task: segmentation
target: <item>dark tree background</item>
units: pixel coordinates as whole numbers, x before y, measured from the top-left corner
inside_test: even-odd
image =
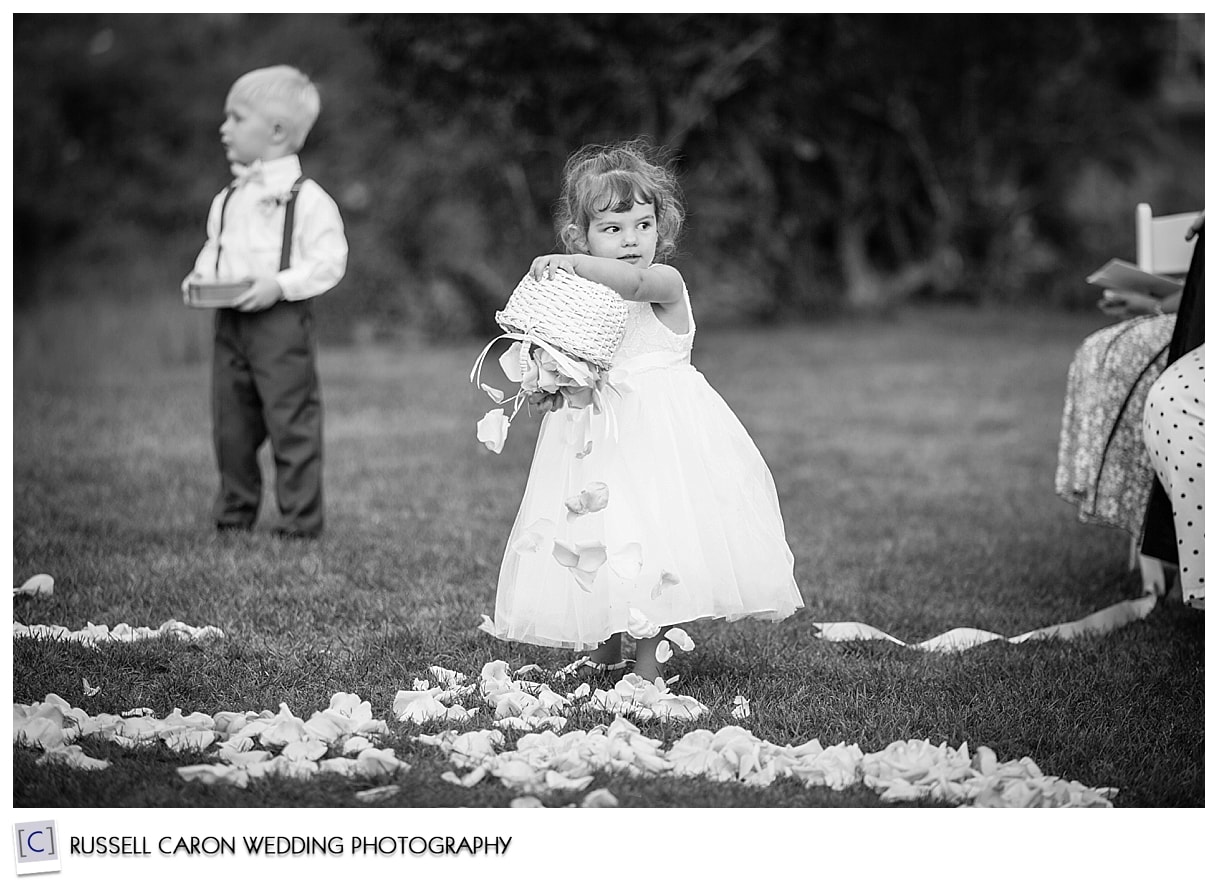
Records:
[[[92,15],[14,16],[14,231],[17,313],[74,297],[172,298],[200,243],[207,202],[228,180],[217,131],[231,80],[252,67],[286,62],[304,69],[322,88],[323,113],[301,156],[307,170],[337,198],[353,251],[341,297],[323,298],[333,331],[411,329],[432,335],[482,333],[533,256],[555,246],[549,217],[564,157],[583,143],[642,136],[665,148],[681,170],[689,209],[687,232],[676,260],[698,296],[700,321],[782,321],[841,311],[883,311],[910,302],[1026,303],[1033,308],[1091,305],[1082,276],[1112,255],[1133,258],[1133,204],[1148,200],[1159,213],[1203,208],[1203,17],[1199,15],[808,15],[777,14],[545,15]]]

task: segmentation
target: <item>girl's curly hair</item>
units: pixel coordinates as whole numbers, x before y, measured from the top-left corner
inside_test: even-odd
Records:
[[[656,214],[657,232],[656,260],[674,254],[685,216],[679,184],[669,161],[658,156],[653,160],[654,151],[646,141],[637,139],[608,145],[588,145],[573,153],[564,164],[562,189],[555,211],[555,224],[559,239],[569,252],[579,251],[585,241],[593,215],[606,210],[625,211],[640,203],[653,205]]]

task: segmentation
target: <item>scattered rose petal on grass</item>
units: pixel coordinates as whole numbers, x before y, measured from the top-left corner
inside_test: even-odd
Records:
[[[206,750],[216,739],[216,732],[208,730],[188,729],[183,728],[161,733],[161,739],[169,749],[177,752]]]
[[[447,687],[455,687],[460,686],[466,682],[467,678],[465,674],[438,666],[429,666],[427,670],[436,680],[441,685]]]
[[[358,761],[350,756],[325,758],[317,762],[319,772],[325,774],[335,774],[351,778],[359,776],[360,772]]]
[[[258,736],[263,745],[272,747],[285,745],[289,743],[304,740],[308,735],[305,725],[305,721],[292,713],[286,703],[280,703],[280,710],[269,722],[269,726]]]
[[[453,771],[447,771],[441,774],[441,779],[449,783],[465,788],[473,787],[482,781],[487,775],[489,766],[485,765],[481,765],[476,767],[463,776],[457,776]]]
[[[376,746],[364,736],[355,735],[346,739],[342,746],[342,753],[346,756],[356,755],[365,749]]]
[[[449,709],[436,699],[435,695],[441,691],[438,687],[434,689],[409,691],[400,689],[396,694],[392,707],[394,715],[398,721],[410,721],[419,723],[438,718],[444,718]]]
[[[336,713],[325,711],[315,713],[305,724],[305,734],[308,739],[326,743],[333,743],[342,740],[352,731],[352,721]]]
[[[733,708],[731,712],[732,716],[738,719],[743,719],[751,716],[751,711],[749,702],[743,695],[737,695],[733,700]]]
[[[230,765],[239,767],[252,765],[266,762],[272,758],[272,752],[264,750],[230,750],[223,744],[216,755]]]
[[[573,778],[552,769],[546,771],[544,775],[544,785],[546,790],[581,790],[587,787],[592,781],[594,776],[590,775]]]
[[[367,748],[359,753],[357,760],[360,771],[368,777],[374,777],[409,770],[410,766],[396,757],[393,750],[388,748]]]
[[[306,740],[285,745],[280,754],[292,760],[300,760],[315,761],[321,759],[327,752],[328,748],[325,742],[314,740]]]
[[[509,429],[510,423],[502,407],[487,412],[477,424],[477,440],[485,445],[488,449],[497,454],[501,453]]]
[[[401,791],[401,786],[396,784],[391,784],[360,791],[355,793],[355,798],[360,801],[366,803],[377,802],[382,801],[397,795]]]
[[[53,596],[54,578],[47,574],[38,574],[26,580],[21,586],[14,588],[14,595],[45,596]]]
[[[586,795],[580,804],[580,808],[614,808],[619,806],[619,801],[607,788],[602,788],[591,792]]]
[[[227,766],[220,764],[202,764],[198,765],[179,767],[176,772],[184,781],[211,784],[225,783],[242,788],[247,787],[250,776],[246,769]]]
[[[101,687],[93,687],[86,678],[82,678],[82,686],[84,694],[88,697],[94,696],[101,692]]]
[[[85,755],[81,747],[74,745],[50,748],[36,763],[40,765],[52,763],[61,764],[89,771],[108,768],[111,764],[107,761]]]
[[[170,619],[155,629],[142,626],[137,628],[123,622],[112,629],[103,624],[88,623],[85,628],[73,631],[61,626],[51,626],[39,624],[27,626],[18,621],[13,622],[13,638],[36,638],[74,642],[89,646],[104,642],[129,642],[165,636],[186,640],[201,640],[213,637],[224,637],[223,631],[215,626],[195,627]]]
[[[1043,773],[1029,757],[1003,763],[985,746],[970,755],[967,743],[957,748],[915,740],[896,742],[871,755],[843,743],[823,750],[816,738],[796,747],[774,745],[737,726],[686,733],[666,752],[660,740],[645,738],[623,713],[641,719],[694,719],[707,709],[692,697],[672,694],[662,680],[650,684],[635,674],[626,675],[611,691],[596,690],[585,706],[615,713],[613,723],[558,734],[567,722],[549,711],[570,705],[577,696],[556,694],[543,683],[511,678],[506,661],[485,664],[477,688],[491,706],[516,709],[522,716],[506,716],[495,724],[522,730],[514,750],[504,751],[504,734],[498,730],[413,736],[419,742],[438,746],[461,773],[448,772],[444,778],[467,788],[492,775],[505,786],[532,795],[587,788],[597,771],[652,775],[694,775],[764,787],[786,777],[839,790],[863,781],[886,802],[926,799],[979,806],[1063,807],[1111,807],[1116,788],[1094,788]],[[150,716],[90,715],[50,693],[41,704],[14,706],[14,742],[45,749],[44,762],[65,762],[85,768],[104,768],[104,763],[62,743],[87,732],[133,748],[161,741],[199,747],[220,736],[225,739],[213,755],[223,763],[182,767],[177,773],[185,780],[246,786],[250,779],[277,776],[306,780],[320,773],[376,778],[410,769],[388,749],[378,749],[360,735],[343,741],[344,752],[358,752],[358,758],[314,759],[325,754],[327,742],[298,731],[302,723],[283,703],[275,715],[271,711],[185,715],[177,708],[162,721]],[[389,731],[354,694],[338,693],[321,715],[372,730]],[[282,742],[281,754],[251,749],[256,739]],[[611,804],[612,794],[596,792],[584,799],[584,804]],[[434,679],[456,683],[457,676],[433,672]],[[735,709],[747,708],[747,700],[737,695]],[[516,673],[533,672],[534,665]]]
[[[46,717],[37,717],[29,720],[14,730],[14,739],[16,743],[46,750],[61,747],[73,740],[75,730],[65,729],[62,720],[57,721]]]

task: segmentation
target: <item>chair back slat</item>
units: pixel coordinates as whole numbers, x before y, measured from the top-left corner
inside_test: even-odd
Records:
[[[1140,202],[1136,209],[1135,239],[1136,243],[1136,262],[1140,269],[1163,275],[1182,275],[1187,273],[1196,239],[1185,241],[1185,234],[1199,213],[1191,212],[1169,215],[1153,216],[1150,204]]]

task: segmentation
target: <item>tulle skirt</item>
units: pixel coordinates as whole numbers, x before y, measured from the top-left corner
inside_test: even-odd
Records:
[[[773,479],[759,451],[734,413],[685,357],[655,352],[615,366],[602,410],[565,408],[544,417],[521,506],[511,532],[500,573],[494,618],[482,627],[499,638],[547,646],[589,650],[613,634],[637,628],[644,620],[661,627],[708,618],[781,620],[802,606]]]

